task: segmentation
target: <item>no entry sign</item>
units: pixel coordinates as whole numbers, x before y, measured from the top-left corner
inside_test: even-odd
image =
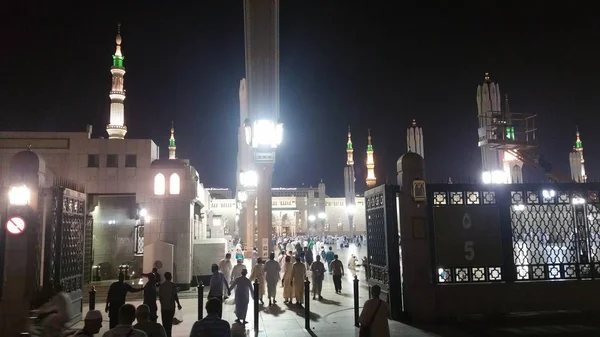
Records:
[[[25,221],[22,217],[14,216],[9,219],[6,223],[6,230],[11,234],[16,235],[20,234],[24,231],[25,227]]]

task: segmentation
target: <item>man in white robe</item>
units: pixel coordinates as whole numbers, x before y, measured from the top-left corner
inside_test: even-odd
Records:
[[[237,263],[233,268],[231,275],[231,279],[227,281],[232,282],[239,277],[242,276],[242,271],[247,268],[246,267],[243,263],[243,260],[239,259],[238,261],[237,259]]]
[[[230,283],[232,270],[231,255],[230,253],[226,253],[224,260],[223,258],[219,263],[219,269],[224,275],[227,281]],[[224,299],[228,298],[225,293],[224,295]]]
[[[271,253],[270,258],[265,264],[264,268],[265,272],[265,277],[267,285],[267,293],[269,301],[269,307],[274,303],[278,303],[275,299],[277,286],[280,276],[281,267],[278,261],[275,260],[275,253]]]
[[[247,322],[245,319],[247,315],[249,300],[250,298],[254,299],[254,295],[252,283],[246,276],[248,271],[244,268],[241,272],[241,276],[235,279],[232,284],[229,290],[233,290],[235,287],[235,313],[237,318],[235,322],[246,324]]]
[[[296,304],[301,305],[303,304],[304,296],[304,283],[306,275],[306,268],[305,264],[300,261],[300,257],[296,257],[296,263],[294,263],[292,273],[293,281],[294,295],[296,299]]]

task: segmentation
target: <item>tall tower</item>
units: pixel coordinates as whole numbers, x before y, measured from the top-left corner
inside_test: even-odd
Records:
[[[354,166],[353,149],[351,137],[351,131],[349,126],[348,131],[348,137],[346,149],[347,155],[347,161],[346,165],[344,169],[344,191],[345,195],[346,211],[348,216],[349,224],[349,231],[355,231],[354,216],[356,208],[355,195],[355,177]],[[344,230],[341,227],[340,230]]]
[[[488,183],[493,182],[498,183],[502,183],[506,182],[504,171],[502,153],[488,143],[487,140],[494,140],[498,137],[494,121],[502,119],[500,92],[499,85],[490,81],[489,73],[485,73],[484,83],[478,86],[476,99],[478,109],[479,127],[478,131],[479,141],[479,146],[481,151],[482,165],[482,176],[483,182]]]
[[[407,151],[419,154],[424,159],[423,135],[422,128],[417,126],[416,120],[413,119],[412,124],[407,130],[407,147],[408,147]]]
[[[371,131],[369,128],[368,133],[367,158],[366,164],[367,170],[367,175],[366,182],[367,188],[370,188],[375,186],[376,182],[376,178],[374,170],[375,165],[374,160],[374,153],[372,143]]]
[[[111,68],[112,80],[111,90],[109,96],[111,101],[110,108],[110,121],[108,126],[107,124],[107,132],[110,139],[124,139],[127,132],[127,128],[124,122],[124,103],[125,97],[124,81],[125,69],[123,65],[124,57],[121,51],[121,47],[122,39],[120,33],[120,22],[118,25],[116,40],[116,50],[113,56],[113,63]]]
[[[171,133],[169,143],[169,148],[168,146],[169,152],[169,159],[177,159],[176,154],[176,144],[174,134],[174,128],[173,123],[172,121],[172,126],[170,131]]]
[[[246,117],[243,122],[247,131],[251,130],[250,137],[252,141],[251,154],[250,158],[240,159],[239,166],[239,172],[245,169],[256,174],[257,185],[247,197],[246,208],[251,211],[240,210],[246,215],[245,243],[247,248],[256,247],[263,258],[268,258],[269,252],[273,250],[272,231],[272,178],[277,146],[281,139],[279,119],[279,0],[243,0],[244,18],[246,76],[244,84],[245,102],[247,106]],[[271,137],[271,146],[266,144],[264,137]],[[254,214],[254,205],[256,205],[256,218]]]
[[[583,146],[578,128],[577,127],[576,134],[576,140],[573,149],[569,155],[570,168],[571,172],[571,178],[576,182],[581,183],[585,183],[587,180],[584,163],[583,150]]]

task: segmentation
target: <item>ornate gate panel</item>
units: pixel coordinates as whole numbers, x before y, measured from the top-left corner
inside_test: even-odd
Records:
[[[387,296],[387,300],[390,307],[392,319],[400,320],[403,311],[402,298],[401,269],[398,230],[398,199],[399,187],[394,185],[382,185],[365,191],[367,235],[367,256],[368,260],[367,279],[369,286],[378,285],[382,288],[382,296]]]
[[[44,285],[51,285],[59,282],[71,298],[71,307],[72,319],[76,319],[81,315],[82,307],[84,272],[84,231],[86,224],[85,194],[62,186],[54,186],[52,190],[51,221],[46,227],[45,244]]]

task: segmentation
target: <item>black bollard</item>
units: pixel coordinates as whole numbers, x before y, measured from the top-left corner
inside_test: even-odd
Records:
[[[355,327],[359,327],[360,326],[359,321],[359,281],[356,274],[355,274],[353,282],[354,292],[354,311]]]
[[[89,310],[95,310],[96,292],[95,286],[92,286],[89,291]]]
[[[259,325],[259,283],[257,279],[255,279],[253,293],[254,291],[254,327],[255,331],[258,331]]]
[[[198,298],[198,303],[197,313],[198,311],[197,317],[198,315],[198,320],[201,320],[203,317],[203,309],[204,311],[203,304],[203,296],[204,286],[202,282],[203,281],[199,281],[197,288]]]
[[[310,332],[310,282],[306,276],[304,284],[304,286],[305,308],[304,306],[305,324],[305,329],[309,330]]]

